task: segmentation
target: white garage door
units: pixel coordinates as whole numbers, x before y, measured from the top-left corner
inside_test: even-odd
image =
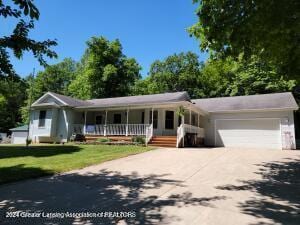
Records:
[[[216,120],[216,146],[235,147],[249,147],[275,149],[282,149],[280,127],[280,119],[257,119],[255,120]]]
[[[12,135],[12,143],[15,144],[24,144],[26,143],[27,133],[25,132],[14,132]]]

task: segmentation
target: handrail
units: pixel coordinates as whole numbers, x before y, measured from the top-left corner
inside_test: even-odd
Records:
[[[182,147],[184,147],[184,138],[186,133],[193,133],[197,135],[197,137],[202,138],[204,138],[204,129],[199,127],[194,126],[189,124],[181,124],[177,129],[177,141],[176,145],[178,148],[180,144],[182,141]]]
[[[153,124],[150,124],[150,125],[146,127],[146,134],[145,141],[146,147],[152,138],[153,136]]]
[[[176,147],[178,148],[180,144],[181,141],[185,141],[183,139],[185,135],[184,131],[184,127],[182,123],[177,129],[177,136]],[[184,147],[184,142],[183,145]]]

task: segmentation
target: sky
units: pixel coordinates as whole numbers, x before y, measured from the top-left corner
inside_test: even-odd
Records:
[[[59,59],[47,59],[48,64],[53,64],[61,61],[68,56],[77,61],[81,58],[86,47],[86,41],[93,36],[104,36],[110,40],[119,39],[123,47],[123,52],[126,56],[135,58],[142,67],[141,73],[144,77],[148,73],[151,63],[156,60],[162,60],[175,53],[190,51],[197,53],[201,61],[205,61],[207,57],[207,53],[201,53],[199,49],[199,42],[194,38],[189,36],[186,29],[197,21],[195,10],[197,6],[192,4],[192,0],[115,0],[36,0],[35,3],[40,11],[40,19],[35,24],[35,29],[30,32],[30,37],[36,40],[56,39],[59,45],[53,48],[58,53]],[[12,62],[17,73],[23,77],[31,73],[35,67],[36,72],[43,69],[30,53],[26,53],[21,60],[16,59],[12,56]],[[6,35],[10,34],[15,25],[15,21],[9,20],[3,20],[0,23],[1,30],[0,35]]]

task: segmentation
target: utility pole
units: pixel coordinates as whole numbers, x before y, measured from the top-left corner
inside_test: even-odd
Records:
[[[27,130],[26,147],[27,149],[29,146],[29,134],[30,128],[29,130],[30,126],[30,116],[32,100],[33,91],[33,87],[35,75],[35,68],[33,68],[33,70],[32,74],[29,78],[29,87],[28,96],[29,94],[28,99],[28,121],[27,126],[28,124]]]

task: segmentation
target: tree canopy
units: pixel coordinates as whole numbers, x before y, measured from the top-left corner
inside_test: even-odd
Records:
[[[80,64],[76,78],[70,85],[69,88],[70,93],[74,96],[83,99],[94,98],[123,96],[128,95],[132,85],[134,84],[136,80],[140,78],[140,67],[135,59],[126,57],[122,52],[122,47],[119,40],[110,41],[103,37],[92,37],[87,43],[87,48]]]
[[[38,72],[34,81],[33,90],[32,92],[34,93],[33,99],[36,99],[43,95],[45,92],[49,91],[65,95],[70,95],[68,88],[70,84],[75,78],[77,66],[76,62],[70,58],[65,58],[62,62],[52,65],[46,67],[44,71],[42,71]]]
[[[15,127],[16,125],[22,121],[21,117],[20,108],[24,103],[24,101],[26,97],[26,95],[24,95],[26,89],[26,85],[24,81],[17,77],[13,77],[15,78],[0,78],[0,132],[6,132],[11,128]]]
[[[191,52],[186,53],[174,54],[161,61],[157,60],[151,65],[148,77],[144,80],[138,81],[133,89],[133,94],[140,94],[159,93],[181,91],[186,91],[193,97],[201,95],[200,91],[201,93],[203,87],[201,77],[201,64],[196,54]]]
[[[204,63],[199,62],[196,54],[190,52],[186,53],[175,54],[162,61],[155,61],[151,66],[149,76],[142,80],[137,81],[133,89],[132,94],[148,94],[169,92],[182,91],[187,91],[191,98],[233,96],[240,95],[261,94],[277,92],[292,91],[296,84],[296,80],[291,80],[280,74],[275,66],[272,66],[268,63],[264,63],[258,58],[254,56],[247,60],[241,57],[236,60],[231,57],[211,59]]]
[[[44,57],[45,56],[52,58],[53,57],[57,57],[57,54],[50,47],[57,45],[56,41],[51,40],[39,41],[34,40],[29,37],[29,31],[34,28],[34,21],[39,19],[40,14],[39,11],[33,3],[33,0],[12,0],[10,4],[4,4],[3,0],[0,0],[0,17],[7,19],[8,18],[12,18],[18,22],[11,34],[6,36],[0,37],[0,76],[12,76],[16,75],[10,60],[9,50],[11,50],[16,58],[20,59],[23,55],[24,51],[31,51],[40,64],[44,66],[46,65],[46,61]]]
[[[292,78],[299,77],[300,69],[300,0],[294,0],[284,1],[280,0],[266,1],[256,0],[234,1],[228,0],[194,0],[199,6],[197,10],[199,21],[189,29],[189,33],[199,39],[201,49],[205,51],[210,51],[223,56],[229,56],[238,57],[242,54],[245,58],[249,58],[254,55],[259,56],[264,62],[269,62],[277,67],[280,74]]]

